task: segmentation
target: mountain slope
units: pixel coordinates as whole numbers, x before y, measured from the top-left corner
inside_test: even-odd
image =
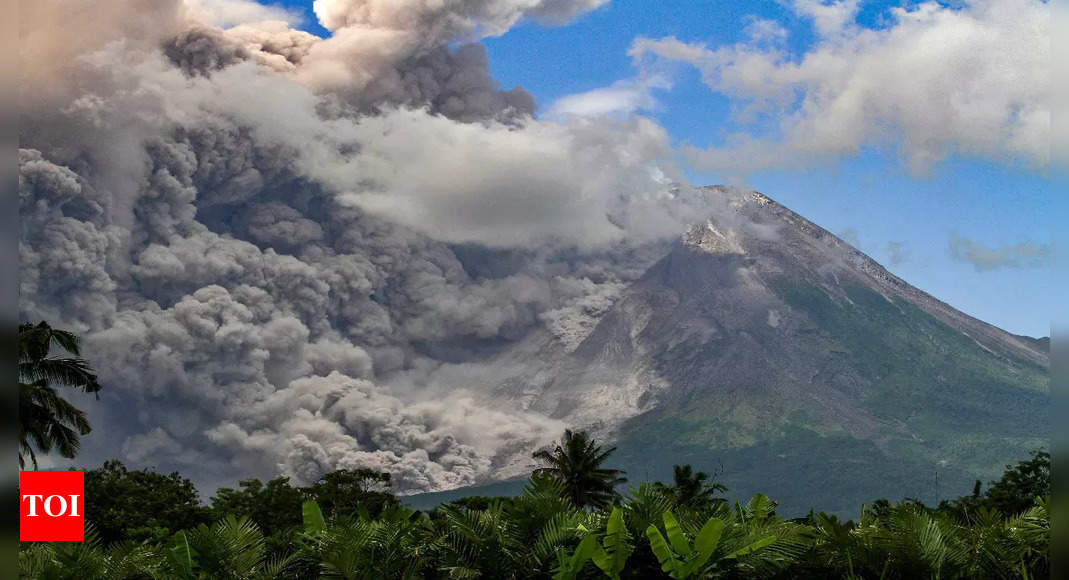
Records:
[[[707,193],[722,198],[726,209],[709,222],[692,227],[664,258],[633,284],[578,345],[565,350],[548,339],[539,347],[543,367],[503,383],[496,395],[588,428],[619,443],[618,461],[634,481],[667,477],[672,464],[686,462],[714,472],[740,495],[763,490],[784,502],[785,508],[800,512],[815,506],[852,514],[860,503],[880,496],[925,498],[966,493],[974,480],[995,478],[1003,466],[1046,444],[1049,431],[1049,361],[1039,341],[1018,337],[963,314],[901,280],[840,239],[762,195],[712,187]]]

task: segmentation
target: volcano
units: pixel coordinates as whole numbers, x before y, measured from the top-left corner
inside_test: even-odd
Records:
[[[527,370],[502,382],[492,393],[497,404],[516,404],[591,430],[619,446],[613,460],[634,482],[670,478],[671,465],[686,463],[713,474],[740,498],[760,491],[780,500],[785,509],[802,512],[814,507],[850,514],[876,497],[933,499],[967,494],[975,480],[994,479],[1006,465],[1048,445],[1050,426],[1049,342],[1014,335],[965,314],[905,282],[839,238],[760,193],[713,186],[705,190],[724,204],[716,217],[693,226],[606,311],[584,331],[565,340],[543,332],[500,356],[499,364],[522,366]]]

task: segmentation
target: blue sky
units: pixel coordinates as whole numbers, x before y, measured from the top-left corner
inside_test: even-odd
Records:
[[[897,142],[886,140],[864,144],[856,151],[831,156],[803,166],[760,168],[745,175],[744,181],[828,229],[851,240],[899,276],[964,311],[1015,333],[1047,336],[1057,297],[1043,260],[1030,258],[1028,252],[1052,243],[1053,227],[1069,214],[1069,200],[1056,195],[1044,169],[1019,158],[951,152],[919,172],[908,168]],[[641,78],[643,70],[628,53],[637,38],[660,39],[670,37],[711,50],[748,41],[757,22],[774,22],[782,29],[779,48],[788,60],[801,58],[821,42],[814,19],[801,14],[787,2],[763,2],[671,0],[614,0],[565,27],[546,28],[533,23],[521,24],[499,37],[484,39],[494,77],[506,88],[519,85],[534,95],[541,111],[548,112],[561,98]],[[689,145],[700,148],[724,146],[730,134],[746,128],[737,116],[740,101],[704,84],[696,65],[662,61],[656,69],[667,77],[670,88],[653,88],[645,94],[654,101],[622,114],[642,114],[663,125],[680,151]],[[852,21],[862,29],[884,29],[896,24],[889,11],[902,3],[863,2]],[[732,178],[718,171],[696,166],[680,154],[686,176],[696,184],[720,183]],[[328,33],[315,23],[310,1],[286,3],[308,14],[304,28],[323,37]],[[968,240],[975,252],[971,254],[959,244],[953,252],[954,240]]]

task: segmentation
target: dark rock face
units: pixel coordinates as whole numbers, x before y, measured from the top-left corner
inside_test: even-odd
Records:
[[[739,497],[760,490],[780,499],[788,512],[803,512],[813,507],[854,515],[861,503],[882,497],[935,499],[968,493],[974,479],[992,479],[1008,464],[1047,444],[1050,431],[1049,353],[1041,340],[1015,336],[963,314],[901,280],[835,236],[762,195],[712,188],[709,194],[724,196],[729,211],[693,228],[604,314],[587,337],[568,353],[550,341],[536,346],[543,366],[500,387],[497,397],[520,397],[529,406],[614,439],[620,448],[616,459],[635,481],[668,477],[673,463],[691,463],[698,469],[716,473]]]

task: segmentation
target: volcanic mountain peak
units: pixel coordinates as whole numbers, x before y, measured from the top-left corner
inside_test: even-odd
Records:
[[[889,271],[869,256],[833,234],[763,194],[754,191],[744,192],[722,186],[710,186],[706,191],[725,200],[732,211],[727,227],[718,224],[726,220],[720,215],[712,217],[702,226],[692,226],[682,238],[682,244],[711,253],[733,253],[746,254],[759,260],[763,257],[778,257],[784,271],[806,278],[832,292],[844,284],[863,284],[891,300],[897,297],[904,299],[960,331],[983,347],[997,354],[1023,358],[1043,366],[1049,366],[1049,357],[1041,342],[1012,334],[963,313],[903,280]]]
[[[804,500],[854,511],[858,502],[893,493],[932,498],[937,492],[927,474],[920,482],[916,474],[938,472],[937,479],[964,493],[973,480],[994,477],[1004,465],[1043,445],[1049,434],[1049,361],[1039,342],[1023,339],[971,317],[913,287],[837,237],[762,194],[714,186],[705,192],[723,202],[712,217],[689,228],[669,252],[617,298],[575,347],[564,349],[556,339],[545,342],[535,364],[496,391],[499,401],[524,399],[524,406],[617,440],[623,467],[654,478],[670,472],[671,463],[692,463],[706,471],[722,464],[724,482],[742,492],[771,488],[787,503]],[[817,456],[837,472],[810,469],[808,461]]]

